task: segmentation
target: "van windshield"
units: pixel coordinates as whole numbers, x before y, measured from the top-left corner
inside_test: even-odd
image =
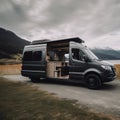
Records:
[[[95,60],[99,60],[99,59],[92,51],[87,48],[85,50],[86,54],[91,58],[89,59]]]

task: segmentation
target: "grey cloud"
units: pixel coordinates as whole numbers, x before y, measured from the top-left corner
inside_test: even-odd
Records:
[[[15,15],[17,20],[21,22],[27,19],[27,17],[25,16],[27,16],[26,12],[23,7],[18,4],[17,5],[14,1],[10,0],[10,4],[12,5],[12,9],[13,15]]]
[[[20,25],[23,21],[25,21],[26,18],[24,12],[20,6],[16,4],[11,0],[8,1],[6,0],[1,2],[2,6],[4,6],[5,9],[3,10],[2,11],[0,6],[0,25],[3,26],[10,26],[12,29],[12,27],[15,28],[15,27]]]
[[[77,1],[70,0],[65,4],[64,5],[64,1],[60,1],[52,0],[47,8],[43,12],[46,17],[47,15],[47,19],[44,21],[42,21],[34,23],[34,28],[35,28],[33,37],[35,34],[36,28],[38,28],[39,29],[37,33],[37,34],[40,33],[38,38],[44,37],[53,38],[56,36],[57,37],[61,37],[79,36],[86,40],[86,41],[89,40],[91,41],[88,43],[92,44],[92,42],[96,43],[100,41],[95,42],[95,38],[97,40],[96,38],[106,34],[108,34],[115,30],[119,29],[120,25],[119,23],[120,19],[119,15],[118,15],[120,10],[119,6],[120,2],[116,0],[115,1],[109,0],[104,1],[98,0],[97,1],[91,0],[75,0]],[[45,32],[41,32],[42,30],[43,28]],[[117,5],[116,3],[117,1]]]
[[[111,32],[120,28],[120,22],[119,24],[120,19],[119,15],[120,7],[120,0],[119,2],[117,1],[118,3],[117,4],[115,3],[116,1],[109,0],[109,1],[104,2],[104,6],[99,10],[101,11],[98,11],[94,17],[93,22],[94,20],[94,24],[93,29],[94,27],[93,32],[93,33],[97,33],[95,34],[99,35],[105,34]]]
[[[118,0],[108,0],[104,1],[100,0],[60,0],[61,1],[53,0],[23,0],[25,1],[19,0],[1,0],[0,9],[0,26],[13,31],[17,33],[18,35],[23,36],[30,39],[37,39],[47,37],[47,38],[64,37],[75,36],[79,36],[87,40],[87,41],[91,40],[90,43],[97,41],[95,39],[98,37],[104,36],[110,34],[115,31],[119,31],[120,29],[120,19],[119,15],[120,7],[120,1]],[[97,39],[99,42],[100,40]]]
[[[41,24],[48,27],[49,26],[59,25],[65,22],[67,23],[71,21],[74,21],[75,19],[79,19],[79,20],[86,15],[88,15],[87,12],[88,14],[90,10],[93,9],[94,5],[96,4],[95,0],[85,0],[87,1],[83,0],[79,0],[73,1],[75,0],[69,0],[69,3],[68,1],[66,5],[64,1],[60,1],[52,0],[50,5],[49,6],[45,11],[46,15],[48,15],[48,20],[46,21],[41,22]],[[75,14],[78,13],[80,14]]]
[[[31,3],[25,4],[25,0],[24,1],[23,3],[19,2],[19,3],[15,0],[1,0],[0,9],[0,26],[5,28],[11,30],[19,35],[24,36],[25,33],[27,33],[26,31],[30,30],[28,28],[29,25],[30,27],[32,23],[30,21],[27,13],[29,10],[32,4],[33,6],[33,3],[31,1],[33,0],[28,1]]]

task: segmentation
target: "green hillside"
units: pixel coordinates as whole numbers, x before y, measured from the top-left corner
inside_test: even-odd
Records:
[[[21,54],[23,50],[24,46],[29,44],[29,42],[19,37],[14,33],[10,31],[6,30],[2,28],[0,28],[0,59],[3,58],[11,58],[11,55],[15,54],[19,54],[20,53]]]

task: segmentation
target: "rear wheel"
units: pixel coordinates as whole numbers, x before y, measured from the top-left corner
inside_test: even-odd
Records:
[[[85,77],[86,85],[89,89],[99,89],[100,88],[102,84],[101,85],[101,80],[99,76],[95,74],[89,74]]]
[[[31,81],[35,83],[38,82],[39,82],[40,78],[38,77],[30,77]]]

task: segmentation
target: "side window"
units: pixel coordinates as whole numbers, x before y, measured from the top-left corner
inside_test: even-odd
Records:
[[[33,54],[32,59],[33,57],[33,61],[41,61],[42,59],[42,51],[34,51]]]
[[[42,51],[26,51],[23,56],[23,60],[26,61],[41,61],[42,59]]]
[[[76,60],[84,61],[84,55],[83,51],[79,50],[81,49],[73,48],[72,51],[72,58]]]
[[[23,60],[26,61],[32,61],[32,51],[26,51],[23,56]]]

